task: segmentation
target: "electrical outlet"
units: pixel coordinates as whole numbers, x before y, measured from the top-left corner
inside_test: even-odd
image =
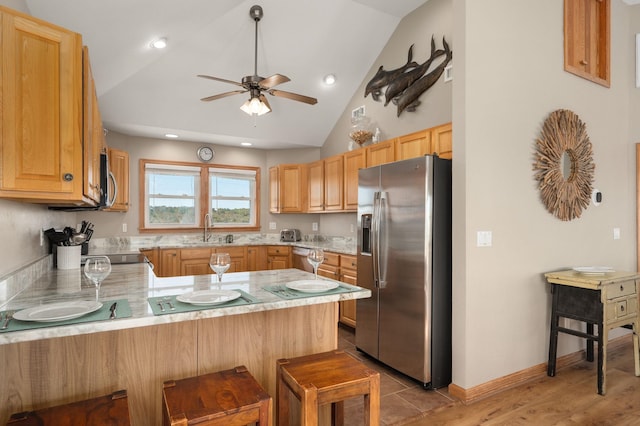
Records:
[[[613,239],[615,240],[619,240],[620,238],[620,228],[613,228]]]
[[[317,222],[313,222],[312,225],[312,230],[314,231],[318,231],[318,224]]]
[[[44,230],[42,229],[40,229],[40,246],[43,246],[44,245],[44,241],[45,237],[44,234]]]
[[[354,224],[350,224],[350,232],[353,233],[355,228],[354,229]]]
[[[127,232],[127,223],[123,223],[122,226],[122,232],[125,233]]]
[[[276,222],[269,222],[269,229],[271,230],[275,230],[276,228]]]
[[[492,245],[492,232],[490,231],[478,231],[477,234],[477,247],[491,247]]]

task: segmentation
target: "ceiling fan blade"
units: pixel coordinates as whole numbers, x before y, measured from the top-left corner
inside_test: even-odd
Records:
[[[275,74],[271,76],[263,79],[258,82],[259,86],[264,89],[269,89],[277,85],[290,81],[291,80],[287,77],[283,75],[279,74]]]
[[[273,89],[268,91],[268,93],[275,96],[282,97],[293,100],[306,103],[312,105],[317,104],[317,99],[310,97],[294,93],[278,90]]]
[[[207,97],[201,99],[201,101],[211,101],[230,96],[247,92],[247,90],[237,90],[235,91],[227,92]]]
[[[211,76],[205,75],[196,75],[199,77],[213,80],[226,83],[233,84],[242,87],[244,87],[242,83],[237,82],[229,80]]]

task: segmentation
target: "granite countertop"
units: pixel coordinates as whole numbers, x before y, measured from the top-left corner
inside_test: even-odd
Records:
[[[95,239],[90,242],[89,255],[135,253],[142,249],[165,248],[190,248],[209,247],[213,248],[224,247],[268,245],[278,245],[307,248],[318,247],[334,253],[356,255],[356,244],[353,238],[335,237],[324,238],[320,241],[304,240],[293,242],[281,242],[277,236],[271,235],[247,235],[239,234],[234,236],[234,241],[227,244],[221,236],[213,235],[211,241],[203,242],[201,236],[186,235],[188,236],[175,235],[140,237],[122,237]]]
[[[137,264],[113,265],[112,272],[102,284],[99,296],[102,303],[107,304],[112,300],[127,299],[132,311],[132,317],[118,319],[0,333],[0,345],[28,341],[124,329],[216,317],[326,303],[370,297],[371,291],[357,286],[357,291],[344,293],[315,295],[294,299],[283,299],[265,290],[265,286],[280,285],[297,280],[313,279],[313,274],[296,269],[230,273],[224,274],[222,285],[218,287],[217,277],[213,275],[187,276],[158,278],[146,263]],[[79,300],[95,300],[95,288],[83,277],[80,269],[70,270],[54,270],[42,276],[22,291],[5,306],[5,310],[18,310],[43,304]],[[259,303],[161,315],[154,315],[147,298],[182,294],[194,291],[219,288],[241,290],[258,299]]]

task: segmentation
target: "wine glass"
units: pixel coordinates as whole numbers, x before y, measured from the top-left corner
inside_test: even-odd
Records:
[[[313,248],[308,251],[307,257],[307,261],[312,265],[314,270],[315,278],[317,281],[317,269],[320,264],[324,261],[324,252],[322,248]]]
[[[84,274],[96,287],[96,301],[98,301],[99,295],[100,283],[111,273],[111,264],[109,258],[106,256],[95,256],[87,258],[84,267]]]
[[[230,255],[227,253],[215,253],[211,255],[209,264],[213,271],[217,274],[218,278],[218,282],[221,282],[223,273],[229,269],[230,265]]]

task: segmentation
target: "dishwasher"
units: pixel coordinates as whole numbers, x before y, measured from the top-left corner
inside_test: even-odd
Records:
[[[292,254],[292,263],[294,268],[302,270],[309,272],[313,272],[313,268],[311,264],[307,260],[307,256],[310,249],[298,247],[293,247]]]

